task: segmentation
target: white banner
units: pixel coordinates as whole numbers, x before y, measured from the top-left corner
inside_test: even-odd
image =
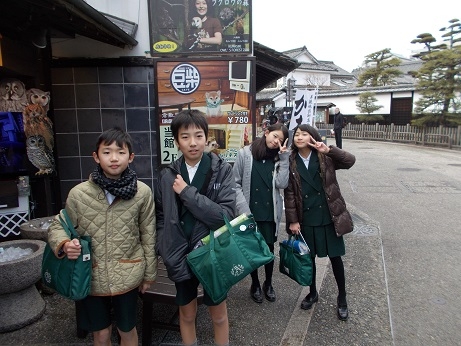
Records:
[[[313,90],[301,89],[296,89],[296,97],[294,102],[292,115],[290,121],[289,130],[293,130],[297,126],[300,124],[308,124],[314,127],[315,123],[315,115],[318,92],[318,89]]]

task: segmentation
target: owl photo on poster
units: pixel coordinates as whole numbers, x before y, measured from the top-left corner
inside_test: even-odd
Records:
[[[55,168],[55,164],[53,154],[54,142],[53,125],[51,120],[47,115],[50,99],[50,93],[37,89],[32,88],[26,91],[28,104],[23,111],[23,117],[24,131],[26,138],[26,148],[29,161],[39,170],[35,175],[49,174],[53,172]]]
[[[55,163],[53,153],[46,145],[43,137],[39,135],[34,135],[26,138],[26,147],[27,155],[29,160],[35,167],[39,169],[36,175],[50,174],[54,171]]]
[[[53,150],[54,144],[54,137],[52,127],[52,123],[45,111],[43,107],[39,104],[30,104],[24,108],[23,115],[24,132],[26,137],[35,136],[37,135],[42,136],[45,141],[45,145],[51,150]]]
[[[24,108],[27,104],[26,89],[24,83],[19,80],[11,78],[7,78],[0,80],[0,112],[22,112]]]
[[[40,105],[43,109],[46,115],[49,109],[50,97],[50,92],[35,88],[32,88],[26,91],[26,93],[27,102],[30,106],[32,104],[36,104]]]

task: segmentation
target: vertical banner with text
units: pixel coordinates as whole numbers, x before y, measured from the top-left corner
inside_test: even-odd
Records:
[[[174,60],[160,59],[155,61],[157,100],[159,115],[159,150],[160,164],[165,165],[171,163],[180,155],[174,141],[170,126],[172,120],[179,111],[186,109],[197,109],[205,113],[209,126],[208,141],[206,151],[213,151],[219,154],[228,162],[235,162],[238,149],[252,142],[252,126],[254,102],[253,97],[253,73],[255,66],[254,56],[246,58],[241,58],[213,60]]]
[[[315,112],[317,101],[318,89],[313,90],[301,89],[297,89],[296,94],[296,98],[293,105],[293,110],[289,126],[289,130],[293,130],[297,126],[301,124],[308,124],[314,127],[315,123]]]

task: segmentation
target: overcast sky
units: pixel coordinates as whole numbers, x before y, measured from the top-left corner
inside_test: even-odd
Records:
[[[429,32],[439,41],[441,37],[440,27],[448,26],[450,20],[454,18],[461,19],[461,0],[438,0],[430,3],[411,0],[366,1],[352,0],[312,1],[304,0],[252,0],[253,40],[280,52],[305,46],[316,59],[332,61],[338,66],[350,72],[355,68],[360,66],[366,55],[389,47],[392,52],[406,57],[410,56],[412,50],[423,48],[423,45],[410,43],[418,34]]]

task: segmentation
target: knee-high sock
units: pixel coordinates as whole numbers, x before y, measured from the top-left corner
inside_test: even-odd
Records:
[[[316,269],[315,258],[313,258],[312,261],[313,265],[313,269],[312,282],[310,286],[310,293],[314,294],[317,290],[316,289]]]
[[[257,269],[252,272],[251,272],[252,286],[260,286],[260,284],[258,276],[258,271]]]
[[[274,264],[274,260],[265,265],[265,281],[267,285],[272,285],[272,279]],[[268,244],[269,249],[272,254],[274,253],[274,244]]]
[[[341,256],[336,256],[338,257],[334,257],[330,258],[330,259],[332,266],[333,273],[338,287],[338,296],[341,303],[345,303],[346,297],[345,280],[345,276],[344,267]]]

